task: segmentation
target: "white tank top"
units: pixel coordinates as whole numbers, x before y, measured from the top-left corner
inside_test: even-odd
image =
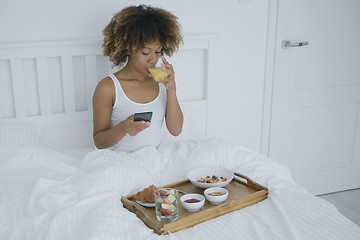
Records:
[[[129,99],[124,92],[118,79],[112,74],[108,76],[113,80],[115,88],[115,101],[112,110],[110,128],[114,127],[120,122],[137,112],[153,112],[151,123],[150,127],[145,129],[134,136],[127,134],[117,143],[110,148],[114,150],[131,152],[147,146],[153,146],[156,148],[160,143],[162,131],[162,128],[166,111],[166,104],[167,100],[166,89],[163,84],[159,84],[159,92],[157,97],[152,101],[148,103],[136,103]]]

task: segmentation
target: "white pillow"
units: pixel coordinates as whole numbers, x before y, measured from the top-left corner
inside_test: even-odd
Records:
[[[38,124],[34,122],[16,121],[12,122],[6,121],[0,121],[0,145],[8,145],[8,144],[20,146],[38,146],[40,137],[40,128]]]

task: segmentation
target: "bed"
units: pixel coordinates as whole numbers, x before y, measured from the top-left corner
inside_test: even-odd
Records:
[[[110,72],[114,70],[106,59],[101,56],[101,40],[0,44],[0,74],[2,87],[0,94],[0,239],[204,239],[360,239],[360,228],[355,224],[340,214],[332,204],[311,194],[293,180],[287,168],[280,163],[248,149],[211,136],[214,126],[213,118],[217,114],[212,109],[216,96],[214,89],[217,41],[214,35],[186,36],[184,48],[170,60],[176,67],[177,79],[187,79],[178,83],[179,97],[185,118],[183,135],[179,138],[173,138],[164,130],[162,142],[158,148],[147,147],[132,153],[126,153],[95,149],[92,142],[91,96],[97,82]],[[210,165],[226,167],[249,177],[269,190],[268,198],[256,204],[177,232],[159,236],[135,215],[124,208],[120,200],[122,196],[128,196],[152,184],[160,186],[186,179],[187,172],[193,168]],[[186,75],[191,70],[191,76]]]

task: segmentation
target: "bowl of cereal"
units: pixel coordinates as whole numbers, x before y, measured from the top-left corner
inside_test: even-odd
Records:
[[[230,170],[222,167],[212,166],[208,166],[210,167],[200,167],[192,170],[188,172],[187,176],[191,183],[201,188],[219,187],[223,187],[230,183],[234,176],[234,172]]]
[[[218,205],[222,203],[227,199],[228,195],[228,190],[224,188],[218,187],[213,187],[205,190],[204,193],[206,200],[210,202],[210,203],[214,205]]]

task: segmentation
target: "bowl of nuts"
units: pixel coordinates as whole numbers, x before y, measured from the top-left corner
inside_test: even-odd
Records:
[[[213,187],[205,190],[204,193],[206,200],[210,202],[210,203],[214,205],[218,205],[224,202],[228,197],[228,190],[224,188],[218,187]]]

